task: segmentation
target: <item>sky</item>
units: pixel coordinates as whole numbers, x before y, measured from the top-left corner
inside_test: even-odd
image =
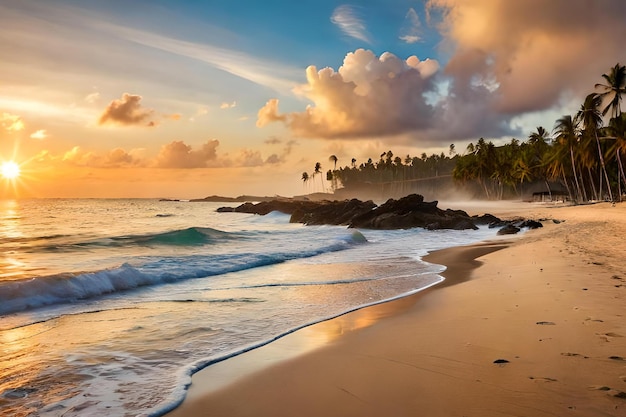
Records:
[[[0,197],[83,197],[200,198],[211,195],[298,195],[323,189],[301,181],[303,171],[310,174],[318,161],[324,171],[334,167],[328,156],[337,155],[339,167],[378,158],[389,149],[399,156],[447,152],[451,143],[460,152],[481,137],[499,143],[515,138],[523,140],[539,125],[550,131],[559,116],[576,113],[584,98],[616,63],[626,64],[626,2],[619,0],[372,0],[364,1],[190,0],[0,0],[0,162],[15,161],[22,171],[16,180],[0,179]]]

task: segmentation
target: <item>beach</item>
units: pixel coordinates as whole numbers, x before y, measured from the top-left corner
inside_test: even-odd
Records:
[[[626,278],[623,237],[626,226],[626,205],[605,203],[562,207],[522,203],[501,208],[490,206],[490,212],[503,218],[518,216],[545,220],[544,227],[511,238],[434,252],[425,258],[429,262],[446,265],[445,282],[409,297],[366,308],[300,330],[266,346],[209,367],[195,374],[186,401],[167,416],[418,416],[626,416]],[[469,214],[483,214],[483,206],[468,207]]]

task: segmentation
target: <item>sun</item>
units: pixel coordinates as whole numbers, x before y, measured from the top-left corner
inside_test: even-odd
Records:
[[[11,180],[19,177],[20,173],[20,168],[18,164],[13,161],[3,162],[0,166],[0,173],[3,178]]]

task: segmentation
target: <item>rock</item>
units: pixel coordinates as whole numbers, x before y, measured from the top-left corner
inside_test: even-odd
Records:
[[[534,229],[541,228],[543,227],[542,223],[539,222],[534,220],[525,220],[518,226],[517,227],[523,228]]]
[[[441,209],[437,207],[438,201],[426,202],[423,196],[418,194],[412,194],[397,200],[389,199],[383,204],[378,206],[370,200],[365,202],[355,199],[339,201],[316,201],[281,198],[260,202],[255,204],[248,202],[244,203],[237,207],[221,207],[216,210],[221,213],[228,212],[236,212],[263,215],[276,211],[291,215],[290,221],[294,223],[302,223],[308,225],[346,225],[351,228],[378,229],[406,229],[418,227],[425,228],[429,230],[448,229],[458,230],[477,229],[476,224],[502,224],[503,229],[497,234],[515,233],[519,232],[519,227],[514,227],[508,222],[504,222],[495,216],[488,214],[471,217],[464,210]],[[515,219],[521,223],[524,219]]]
[[[397,200],[390,199],[382,205],[370,211],[354,217],[348,226],[354,228],[379,229],[406,229],[416,227],[426,228],[430,230],[445,229],[453,229],[460,230],[477,228],[472,219],[463,210],[442,210],[437,207],[438,201],[424,202],[423,195],[413,194]]]
[[[485,214],[481,216],[473,216],[472,218],[475,224],[482,225],[489,225],[497,223],[502,222],[499,218],[491,214]]]
[[[497,235],[501,235],[514,234],[518,233],[521,229],[511,224],[509,224],[505,226],[498,230]]]
[[[487,224],[490,229],[493,228],[502,228],[506,226],[510,225],[510,222],[503,220],[498,219]]]
[[[290,220],[293,223],[303,223],[307,225],[348,225],[354,217],[368,213],[377,206],[371,201],[362,202],[356,199],[351,200],[316,203],[302,205],[292,213]]]

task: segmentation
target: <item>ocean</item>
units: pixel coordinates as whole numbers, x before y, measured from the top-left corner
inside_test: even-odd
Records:
[[[478,242],[495,236],[495,230],[483,227],[475,231],[428,231],[421,229],[385,231],[357,230],[339,226],[307,226],[289,223],[289,216],[275,211],[265,216],[236,213],[216,213],[217,207],[237,204],[131,199],[37,199],[0,202],[0,416],[160,416],[181,403],[195,371],[266,343],[302,327],[370,305],[412,294],[441,281],[442,266],[425,263],[421,258],[429,251]]]

